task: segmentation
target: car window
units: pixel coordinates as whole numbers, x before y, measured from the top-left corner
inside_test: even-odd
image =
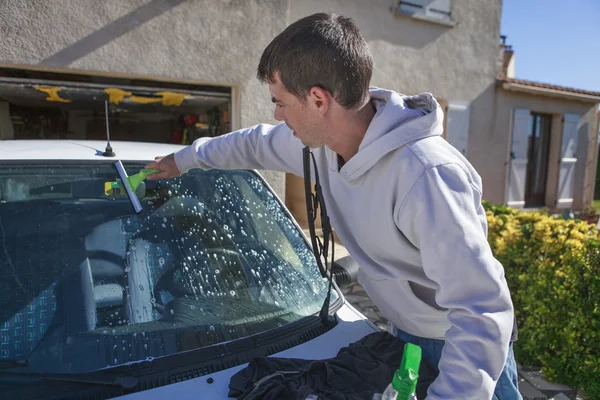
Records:
[[[113,164],[95,165],[13,165],[0,167],[0,359],[28,359],[28,369],[46,372],[82,372],[162,356],[237,339],[274,329],[318,312],[325,297],[327,286],[319,273],[312,253],[300,231],[278,200],[257,175],[248,171],[192,171],[175,179],[143,182],[136,190],[144,211],[136,215],[125,192],[119,189],[118,175]],[[139,172],[143,165],[125,164],[129,175]]]

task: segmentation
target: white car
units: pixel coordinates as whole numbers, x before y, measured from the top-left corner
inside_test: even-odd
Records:
[[[333,286],[328,322],[318,317],[329,286],[317,267],[309,242],[286,208],[256,171],[193,170],[175,180],[145,181],[136,191],[143,211],[137,213],[125,191],[118,190],[119,176],[114,162],[121,160],[129,176],[139,172],[150,159],[176,151],[182,146],[132,142],[112,142],[116,157],[102,156],[107,143],[88,141],[0,141],[0,399],[94,398],[153,399],[227,399],[229,379],[257,355],[321,360],[335,356],[341,348],[379,330],[345,301],[337,285]]]

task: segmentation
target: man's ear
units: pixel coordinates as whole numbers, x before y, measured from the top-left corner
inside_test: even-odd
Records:
[[[331,103],[334,99],[330,92],[322,88],[317,86],[313,86],[309,91],[308,100],[310,104],[318,110],[321,115],[324,115],[328,110],[331,105]]]

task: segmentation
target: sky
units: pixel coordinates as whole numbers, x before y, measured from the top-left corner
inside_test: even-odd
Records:
[[[513,46],[515,53],[515,78],[523,79],[600,92],[600,0],[503,0],[502,7],[501,34],[507,36],[506,43]]]

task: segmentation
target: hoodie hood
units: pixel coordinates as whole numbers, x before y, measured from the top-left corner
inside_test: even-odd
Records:
[[[443,131],[443,112],[440,106],[431,93],[424,93],[414,96],[407,96],[392,91],[371,87],[369,91],[371,100],[376,109],[375,115],[369,126],[359,147],[358,153],[344,165],[346,179],[351,180],[358,178],[376,164],[378,160],[387,154],[413,141],[432,136],[441,136]]]

